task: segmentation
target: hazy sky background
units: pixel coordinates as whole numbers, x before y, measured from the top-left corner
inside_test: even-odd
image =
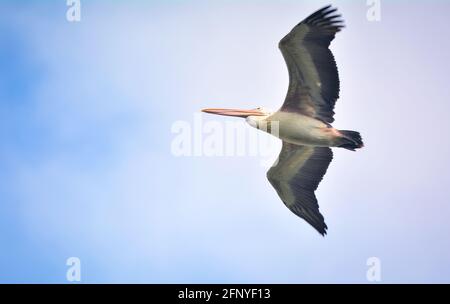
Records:
[[[450,282],[450,225],[449,118],[450,22],[448,1],[382,1],[381,22],[367,21],[367,1],[82,1],[81,23],[67,23],[65,1],[0,1],[0,282],[66,282],[66,259],[73,256],[81,258],[83,283],[257,283],[366,282],[366,260],[373,256],[381,259],[383,282]],[[317,193],[330,233],[324,238],[285,208],[266,179],[259,157],[175,157],[171,154],[172,124],[179,120],[192,122],[200,107],[268,107],[276,110],[284,99],[288,82],[286,67],[276,44],[293,26],[314,11],[331,2],[340,9],[348,25],[332,44],[341,77],[341,99],[337,102],[335,127],[361,131],[367,147],[356,153],[335,149],[335,159]],[[217,118],[204,116],[204,122]]]

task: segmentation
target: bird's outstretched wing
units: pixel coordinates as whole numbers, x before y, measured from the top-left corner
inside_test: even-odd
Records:
[[[324,221],[324,218],[320,212],[317,200],[314,193],[326,172],[329,165],[332,160],[333,156],[331,149],[327,147],[314,147],[300,146],[284,142],[278,159],[274,166],[267,172],[267,176],[270,182],[286,206],[294,213],[305,220],[317,230],[322,235],[326,234],[327,227]]]
[[[340,85],[337,67],[333,54],[329,49],[329,45],[334,38],[336,33],[340,31],[343,27],[340,15],[336,14],[337,9],[328,6],[319,10],[308,17],[300,23],[288,34],[280,41],[279,46],[287,65],[289,74],[290,81],[287,95],[284,103],[281,109],[284,111],[296,112],[316,118],[328,123],[333,123],[333,119],[335,102],[339,97],[339,91]]]

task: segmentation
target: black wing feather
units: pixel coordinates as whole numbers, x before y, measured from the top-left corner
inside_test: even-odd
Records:
[[[339,97],[340,83],[336,63],[333,55],[329,48],[331,42],[334,38],[336,33],[340,31],[343,27],[341,15],[335,14],[337,9],[328,6],[319,10],[308,17],[300,23],[287,35],[280,41],[279,46],[288,67],[290,82],[288,92],[284,103],[281,109],[282,111],[296,112],[316,118],[329,123],[334,122],[334,108],[336,101]]]
[[[276,164],[268,171],[267,176],[270,182],[286,206],[295,214],[305,220],[317,230],[320,234],[325,235],[328,227],[325,223],[324,218],[320,212],[318,203],[314,193],[326,172],[332,160],[333,156],[331,149],[327,147],[312,147],[300,146],[283,142],[283,147],[278,160]]]

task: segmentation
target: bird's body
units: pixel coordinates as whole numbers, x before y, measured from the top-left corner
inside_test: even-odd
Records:
[[[336,34],[343,28],[339,15],[334,14],[337,10],[328,6],[312,14],[296,26],[280,41],[279,46],[287,65],[290,79],[287,96],[281,108],[277,112],[272,112],[259,108],[251,110],[221,109],[203,109],[207,113],[245,118],[248,123],[252,126],[280,138],[283,142],[283,146],[277,161],[267,173],[268,180],[275,189],[283,202],[293,213],[307,221],[322,235],[326,234],[327,226],[321,213],[320,214],[315,192],[333,158],[331,147],[339,147],[354,151],[363,147],[362,139],[359,133],[355,131],[337,130],[330,125],[334,120],[334,105],[339,96],[340,83],[336,63],[329,47]]]
[[[340,141],[340,136],[339,131],[333,128],[329,125],[319,120],[302,114],[291,112],[278,111],[262,119],[258,117],[248,117],[247,121],[250,125],[276,136],[282,140],[292,144],[309,146],[332,147],[337,146]],[[265,128],[268,124],[272,128]]]

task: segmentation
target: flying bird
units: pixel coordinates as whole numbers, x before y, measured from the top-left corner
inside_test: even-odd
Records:
[[[287,207],[295,214],[306,221],[324,236],[328,228],[320,211],[315,192],[333,158],[331,147],[337,147],[354,151],[364,146],[360,133],[355,131],[339,130],[332,127],[335,103],[339,97],[340,83],[335,59],[329,47],[336,34],[344,27],[342,20],[336,9],[329,5],[312,14],[297,25],[279,42],[279,47],[286,62],[289,74],[289,85],[287,95],[281,108],[274,113],[261,107],[249,110],[209,108],[201,111],[219,115],[242,117],[252,126],[276,136],[282,140],[282,149],[277,160],[267,173],[267,178]]]

